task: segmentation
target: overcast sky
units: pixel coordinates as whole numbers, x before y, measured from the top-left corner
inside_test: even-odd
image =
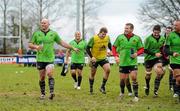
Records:
[[[135,27],[134,33],[138,35],[142,36],[146,35],[145,30],[142,29],[142,25],[140,23],[137,19],[137,14],[139,6],[144,0],[108,0],[108,4],[107,2],[103,7],[100,8],[99,17],[104,24],[104,25],[108,27],[109,31],[109,35],[112,36],[112,41],[121,33],[123,33],[124,29],[124,25],[128,22],[133,23]]]
[[[139,5],[145,0],[106,0],[107,2],[103,5],[98,8],[98,17],[102,25],[100,26],[95,27],[96,31],[97,34],[98,32],[100,27],[104,26],[108,28],[108,31],[111,38],[111,41],[114,42],[114,41],[119,34],[123,33],[125,24],[128,22],[133,23],[135,27],[134,32],[136,34],[143,37],[143,36],[147,35],[147,31],[143,30],[142,26],[137,19],[137,14],[139,7]],[[73,36],[75,29],[76,28],[72,29],[72,27],[75,27],[75,20],[73,23],[72,20],[70,25],[70,23],[64,27],[64,26],[59,30],[58,31],[62,37],[65,41],[69,41],[73,39]],[[67,19],[61,19],[61,21],[60,22],[55,24],[56,26],[60,24],[63,25]],[[91,37],[86,37],[89,38]]]

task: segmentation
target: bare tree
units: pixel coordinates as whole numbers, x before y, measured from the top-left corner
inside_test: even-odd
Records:
[[[141,23],[147,28],[151,28],[154,24],[158,24],[162,26],[162,27],[166,27],[172,25],[174,20],[180,19],[180,0],[146,0],[145,2],[141,4],[141,8],[139,10],[139,15],[138,17]]]
[[[98,9],[106,3],[106,0],[80,0],[80,6],[79,6],[81,10],[80,13],[80,21],[79,21],[81,25],[80,30],[81,28],[82,34],[83,39],[86,39],[86,37],[88,34],[89,33],[94,34],[95,31],[94,27],[100,24],[101,24],[101,23],[98,18]],[[76,1],[74,0],[70,0],[72,1],[71,4],[71,8],[72,10],[70,11],[69,16],[70,18],[74,18],[79,15],[76,11],[75,9],[74,11],[75,7],[73,7]]]
[[[9,0],[1,0],[1,2],[0,7],[3,13],[3,36],[7,36],[7,14],[9,2]],[[6,38],[3,38],[3,53],[6,54]]]

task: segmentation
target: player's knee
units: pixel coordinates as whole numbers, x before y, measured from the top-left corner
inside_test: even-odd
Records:
[[[152,72],[150,71],[146,71],[146,77],[144,78],[148,79],[152,78],[151,77]]]
[[[159,66],[160,67],[155,67],[154,69],[157,74],[160,75],[164,74],[165,70],[164,68]]]
[[[179,85],[180,85],[180,74],[178,75],[176,75],[176,84]]]
[[[75,75],[76,73],[77,72],[73,70],[72,72],[71,70],[71,75]]]
[[[43,81],[45,80],[45,75],[41,75],[43,76],[40,76],[40,80]]]
[[[110,73],[110,69],[108,69],[110,68],[106,69],[105,73],[108,74]]]
[[[132,77],[132,81],[135,82],[137,82],[137,78],[136,77]]]
[[[54,69],[54,64],[48,64],[46,67],[46,71],[48,75],[52,73]]]

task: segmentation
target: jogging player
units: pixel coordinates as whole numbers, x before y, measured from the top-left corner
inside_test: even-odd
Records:
[[[110,72],[110,65],[107,59],[107,49],[108,47],[111,51],[111,44],[109,36],[107,35],[108,31],[107,28],[103,27],[102,27],[97,35],[95,35],[90,39],[88,43],[87,48],[86,50],[91,59],[91,71],[89,79],[90,89],[90,94],[93,94],[93,88],[94,80],[96,72],[98,65],[100,65],[103,69],[104,71],[102,84],[100,88],[100,91],[104,94],[106,94],[105,86],[109,76]]]
[[[40,88],[41,90],[41,94],[40,99],[44,99],[45,97],[45,78],[47,73],[48,78],[50,94],[49,99],[51,99],[52,100],[55,95],[54,94],[54,85],[55,81],[53,77],[54,61],[55,57],[54,52],[54,44],[55,42],[66,48],[71,49],[75,51],[78,51],[78,49],[74,48],[68,44],[63,41],[56,32],[50,29],[49,28],[49,20],[47,19],[42,19],[40,25],[41,26],[40,30],[39,30],[35,32],[34,33],[29,43],[29,46],[32,50],[33,49],[37,50],[37,54],[36,58],[37,62],[37,68],[39,71],[40,78],[39,83]]]
[[[124,31],[124,33],[119,35],[116,39],[113,45],[113,50],[116,50],[117,52],[116,48],[118,48],[119,58],[117,57],[115,53],[113,54],[115,57],[116,62],[119,62],[120,59],[119,67],[120,77],[120,87],[121,91],[120,93],[120,97],[123,97],[124,95],[124,90],[126,82],[125,82],[128,78],[130,74],[130,76],[132,80],[132,85],[134,93],[134,97],[133,101],[137,102],[139,100],[138,95],[138,90],[137,73],[137,56],[143,53],[144,50],[142,42],[140,37],[134,34],[133,35],[134,25],[131,23],[126,23]]]
[[[156,75],[156,77],[154,83],[154,96],[157,97],[158,95],[158,91],[160,84],[160,82],[163,77],[165,73],[165,67],[163,65],[163,59],[161,49],[163,46],[165,41],[165,37],[160,35],[161,31],[161,29],[160,25],[155,25],[153,28],[153,33],[145,39],[145,45],[144,43],[145,47],[145,66],[146,72],[145,72],[146,74],[145,79],[146,83],[145,92],[146,95],[149,95],[150,85],[150,81],[152,72],[151,72],[153,67],[154,68]]]
[[[180,20],[176,20],[174,23],[174,31],[172,31],[169,35],[166,40],[165,51],[170,57],[170,66],[173,70],[173,73],[175,80],[176,78],[176,82],[177,92],[179,96],[179,103],[180,101]]]
[[[74,81],[74,88],[79,90],[80,88],[81,90],[80,84],[81,86],[82,76],[82,72],[85,61],[85,57],[86,45],[87,45],[85,41],[81,38],[81,33],[77,31],[76,33],[75,31],[75,39],[70,42],[70,45],[80,50],[79,51],[78,53],[70,49],[67,50],[66,55],[66,64],[68,63],[68,59],[71,55],[71,75]],[[77,74],[78,76],[75,75]]]

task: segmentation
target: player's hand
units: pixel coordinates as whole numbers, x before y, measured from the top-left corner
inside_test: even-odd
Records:
[[[180,54],[179,54],[175,52],[173,54],[174,57],[180,56]]]
[[[159,58],[160,57],[163,55],[160,53],[156,53],[155,56]]]
[[[76,52],[79,52],[79,49],[77,48],[73,48],[75,47],[71,48]]]
[[[39,51],[43,49],[43,46],[41,45],[37,45],[35,46],[37,51]]]
[[[112,51],[108,52],[107,51],[107,55],[108,57],[113,55],[112,52]]]
[[[119,64],[119,57],[116,56],[115,59],[116,63]]]
[[[95,63],[96,62],[96,58],[94,57],[92,57],[91,60],[92,63]]]
[[[137,57],[137,53],[135,53],[131,55],[132,58],[136,58]]]

